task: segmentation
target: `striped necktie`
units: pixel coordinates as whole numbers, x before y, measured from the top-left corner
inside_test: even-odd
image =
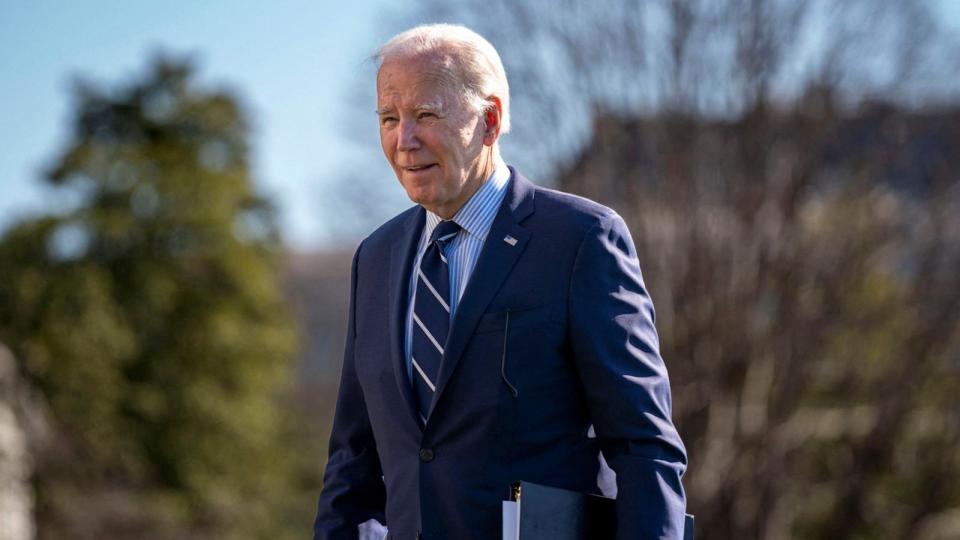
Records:
[[[462,228],[453,221],[441,221],[434,229],[428,246],[421,260],[418,273],[413,314],[412,343],[412,379],[414,391],[422,421],[426,423],[436,388],[435,384],[443,355],[451,317],[450,308],[450,290],[447,260],[443,252],[444,247],[457,235]]]

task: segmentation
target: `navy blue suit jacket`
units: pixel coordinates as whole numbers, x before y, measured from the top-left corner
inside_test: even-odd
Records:
[[[404,331],[409,275],[426,213],[416,206],[389,221],[363,241],[354,256],[348,337],[324,481],[315,526],[315,539],[355,539],[358,524],[374,517],[388,526],[391,539],[497,539],[501,534],[501,503],[511,482],[522,480],[596,494],[600,451],[617,475],[618,539],[682,538],[685,501],[681,480],[686,464],[685,450],[671,421],[671,399],[667,373],[659,352],[652,304],[644,286],[633,243],[623,220],[613,211],[588,200],[535,186],[514,171],[508,189],[452,322],[431,413],[424,429],[419,425],[404,354]],[[587,437],[592,423],[597,438]]]

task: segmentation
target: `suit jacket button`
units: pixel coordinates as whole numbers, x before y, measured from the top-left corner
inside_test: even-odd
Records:
[[[424,448],[419,451],[419,455],[420,459],[424,462],[431,462],[434,458],[434,452],[428,448]]]

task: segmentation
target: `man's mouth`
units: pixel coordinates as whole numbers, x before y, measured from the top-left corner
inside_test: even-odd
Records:
[[[403,167],[403,169],[409,172],[417,172],[427,170],[437,165],[435,164],[427,164],[425,165],[420,165]]]

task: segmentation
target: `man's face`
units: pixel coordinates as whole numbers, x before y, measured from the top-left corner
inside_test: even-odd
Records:
[[[377,79],[377,94],[381,144],[386,157],[410,199],[443,218],[449,219],[468,200],[491,171],[492,155],[484,140],[485,123],[481,115],[470,110],[459,97],[443,87],[436,74],[434,58],[420,57],[387,60],[380,68]]]

